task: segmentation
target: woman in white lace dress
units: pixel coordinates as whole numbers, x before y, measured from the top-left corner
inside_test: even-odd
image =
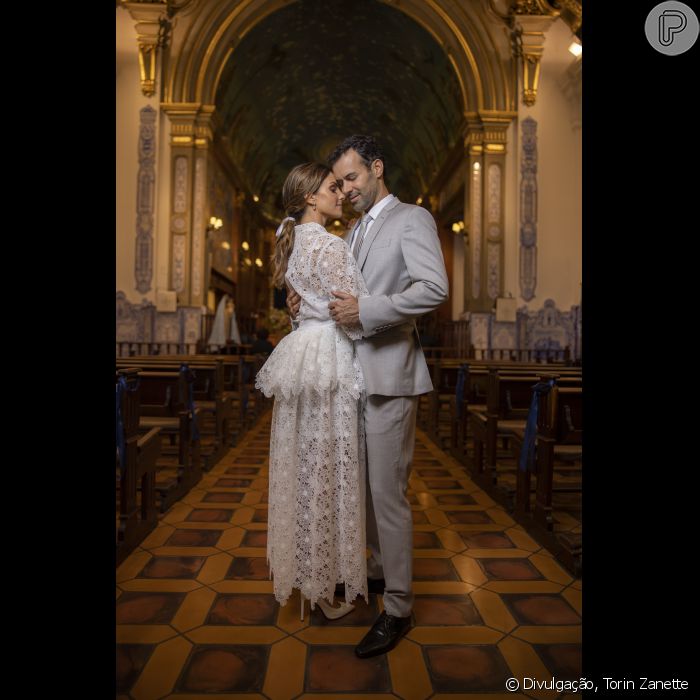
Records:
[[[365,464],[362,410],[364,383],[352,340],[361,337],[361,329],[340,328],[330,317],[328,306],[332,290],[342,290],[360,298],[369,294],[347,243],[324,229],[327,219],[341,217],[344,197],[330,170],[325,165],[310,163],[294,167],[283,184],[282,199],[287,215],[277,231],[273,284],[282,288],[286,279],[302,298],[298,328],[282,339],[256,377],[256,386],[268,396],[275,396],[271,428],[267,557],[274,582],[274,596],[284,606],[295,587],[301,591],[302,613],[304,597],[319,605],[327,617],[337,618],[354,609],[349,603],[361,594],[367,600],[365,545]],[[332,608],[335,584],[345,583],[346,603],[339,608]]]

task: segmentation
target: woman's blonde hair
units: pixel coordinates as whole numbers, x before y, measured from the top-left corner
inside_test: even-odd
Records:
[[[288,261],[294,245],[294,227],[300,220],[307,205],[306,197],[317,192],[325,179],[331,171],[327,166],[319,163],[312,162],[299,165],[292,169],[285,180],[282,190],[282,203],[285,210],[285,215],[293,217],[295,222],[285,221],[280,235],[276,241],[275,251],[272,257],[273,269],[272,283],[275,288],[284,288]]]

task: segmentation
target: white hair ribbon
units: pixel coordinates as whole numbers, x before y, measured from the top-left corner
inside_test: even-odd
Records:
[[[280,237],[282,233],[284,225],[287,221],[290,221],[295,222],[295,221],[294,217],[285,217],[282,221],[277,229],[275,234],[276,238]]]

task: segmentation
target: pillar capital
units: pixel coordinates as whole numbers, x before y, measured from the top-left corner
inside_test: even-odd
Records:
[[[514,50],[515,57],[520,60],[522,75],[522,94],[524,105],[531,106],[535,104],[539,82],[541,60],[544,50],[545,35],[552,24],[560,15],[560,11],[554,8],[544,0],[512,0],[510,12]]]
[[[129,13],[134,21],[137,34],[141,88],[143,95],[151,98],[155,93],[155,81],[157,50],[162,44],[169,25],[168,18],[168,8],[166,0],[147,2],[140,2],[133,0],[120,3]]]
[[[215,110],[215,106],[197,103],[163,103],[160,108],[167,114],[171,124],[170,137],[170,144],[174,147],[186,147],[209,148],[213,139],[213,126]]]

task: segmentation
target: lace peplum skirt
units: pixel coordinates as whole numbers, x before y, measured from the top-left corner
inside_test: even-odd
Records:
[[[256,377],[256,386],[268,396],[275,396],[270,443],[268,541],[267,548],[268,563],[273,576],[275,598],[284,605],[295,587],[313,603],[319,598],[332,599],[336,583],[344,582],[348,602],[361,595],[367,599],[365,545],[365,461],[362,411],[363,381],[351,340],[332,322],[305,322],[299,328],[282,339]]]

